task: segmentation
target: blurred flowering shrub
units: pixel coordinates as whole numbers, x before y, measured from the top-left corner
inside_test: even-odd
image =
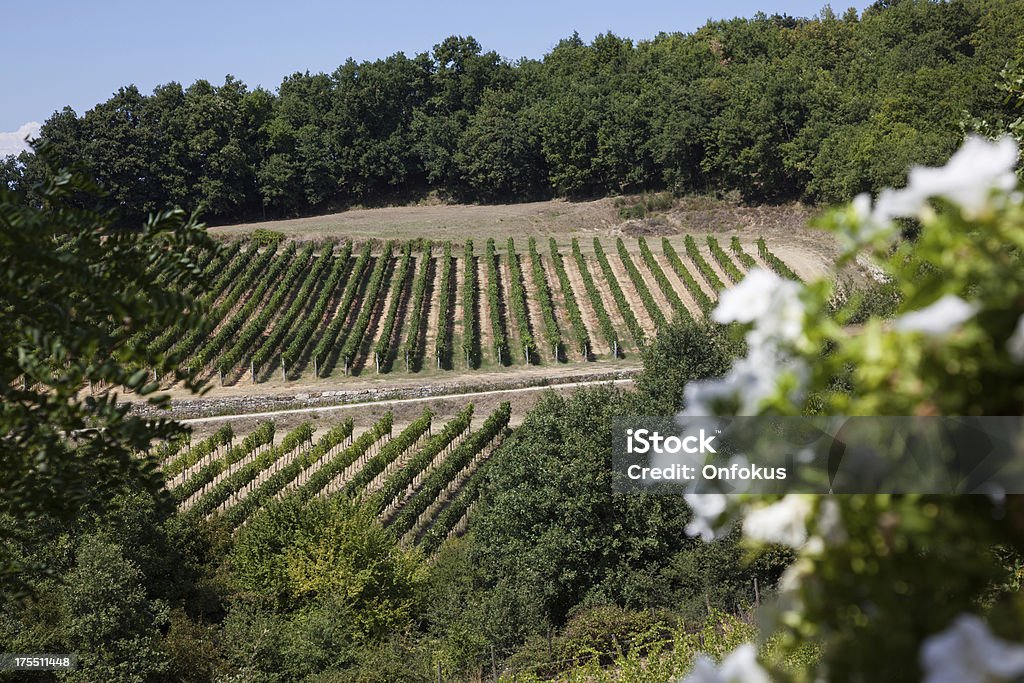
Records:
[[[902,294],[894,320],[870,317],[858,326],[847,325],[849,314],[830,310],[833,286],[830,277],[803,286],[758,269],[722,297],[713,319],[742,326],[748,351],[723,378],[690,384],[685,391],[685,414],[704,415],[827,413],[844,415],[1020,415],[1024,404],[1024,204],[1015,173],[1019,152],[1011,137],[990,141],[971,137],[943,168],[913,168],[903,189],[885,190],[874,200],[866,194],[821,219],[819,227],[836,234],[842,249],[836,269],[867,259],[893,279]],[[779,679],[847,681],[998,681],[1024,678],[1024,625],[1024,607],[1011,569],[1024,542],[1024,503],[1016,497],[879,495],[752,497],[706,494],[690,496],[695,517],[689,529],[707,538],[741,516],[744,536],[751,545],[774,543],[795,547],[799,557],[784,577],[776,603],[763,613],[763,634],[773,634],[772,654],[759,663]],[[706,662],[692,671],[686,681],[762,681],[746,650],[714,667]],[[799,671],[783,670],[777,663],[812,643],[820,645],[821,656]]]

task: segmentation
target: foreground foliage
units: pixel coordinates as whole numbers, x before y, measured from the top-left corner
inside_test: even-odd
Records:
[[[154,216],[138,230],[115,229],[113,215],[95,209],[101,191],[82,175],[52,168],[50,181],[34,189],[43,204],[37,209],[0,187],[0,405],[0,513],[25,524],[44,514],[68,521],[88,506],[102,507],[106,495],[130,483],[155,493],[161,484],[153,462],[133,456],[157,438],[172,439],[184,431],[178,424],[131,415],[118,400],[117,391],[133,391],[157,407],[166,402],[153,379],[155,374],[174,373],[193,389],[192,378],[176,369],[182,358],[150,352],[145,346],[132,343],[141,333],[173,326],[183,317],[197,324],[200,312],[196,300],[184,292],[202,272],[199,262],[214,246],[199,223],[177,211]],[[7,543],[24,532],[8,529],[0,540],[0,579],[5,589],[15,570]],[[110,390],[94,395],[89,388]]]
[[[850,328],[832,309],[833,283],[827,279],[803,285],[760,269],[751,272],[740,286],[723,294],[713,319],[743,325],[747,350],[723,378],[690,384],[683,393],[687,414],[796,414],[809,410],[838,415],[1021,415],[1024,410],[1024,312],[1020,256],[1024,243],[1024,205],[1016,188],[1017,147],[1008,137],[993,143],[970,137],[944,168],[914,168],[904,189],[883,191],[874,201],[866,195],[822,218],[820,226],[837,234],[843,248],[838,267],[859,257],[871,258],[894,281],[900,296],[893,320],[871,314],[860,327]],[[954,681],[1013,680],[1024,674],[1024,611],[1018,598],[1020,556],[1023,549],[1021,497],[993,491],[989,496],[875,495],[754,497],[707,494],[690,498],[704,518],[690,529],[709,537],[721,521],[745,514],[742,530],[749,545],[782,544],[797,550],[798,560],[788,571],[768,625],[779,633],[779,653],[792,653],[813,643],[821,646],[821,657],[794,671],[774,673],[795,680],[901,680]],[[861,311],[858,301],[851,301],[846,315]],[[910,238],[902,235],[901,226],[913,225]]]

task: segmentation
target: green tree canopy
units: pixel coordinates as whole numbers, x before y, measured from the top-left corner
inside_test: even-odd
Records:
[[[178,210],[157,214],[137,230],[117,229],[113,213],[93,208],[103,200],[97,187],[81,174],[50,167],[47,182],[34,188],[35,202],[0,187],[0,411],[0,513],[25,522],[45,515],[69,521],[86,506],[102,506],[107,496],[128,483],[156,492],[162,483],[151,461],[136,455],[147,450],[154,439],[171,438],[184,429],[175,423],[133,415],[117,392],[133,391],[157,407],[167,402],[152,377],[174,374],[195,390],[193,378],[179,373],[177,359],[153,354],[136,341],[148,330],[163,328],[200,314],[195,301],[183,291],[201,275],[196,260],[214,245],[201,226]],[[13,570],[4,544],[4,579]]]

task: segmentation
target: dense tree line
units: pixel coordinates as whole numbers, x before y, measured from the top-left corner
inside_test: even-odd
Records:
[[[501,201],[558,196],[587,196],[666,188],[677,192],[738,191],[747,200],[835,201],[897,182],[911,163],[939,163],[958,145],[965,120],[999,120],[1009,115],[996,76],[1009,58],[1022,53],[1024,2],[999,0],[924,1],[883,0],[861,12],[836,13],[826,8],[811,20],[778,15],[710,22],[691,34],[667,33],[636,43],[608,32],[588,44],[573,34],[540,60],[507,61],[469,37],[449,37],[426,53],[358,63],[350,59],[330,74],[297,73],[285,78],[275,92],[250,88],[229,76],[222,85],[168,83],[146,95],[129,85],[81,116],[67,107],[48,118],[40,133],[59,161],[81,163],[100,180],[130,220],[167,206],[204,207],[209,220],[223,222],[315,212],[354,204],[399,201],[433,191],[463,201]],[[0,165],[0,178],[13,185],[40,177],[44,167],[28,154]]]

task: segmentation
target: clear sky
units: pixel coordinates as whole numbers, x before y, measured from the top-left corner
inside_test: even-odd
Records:
[[[710,3],[663,0],[517,0],[513,2],[457,1],[390,2],[383,0],[348,2],[321,0],[176,0],[172,2],[142,2],[138,0],[52,0],[48,2],[9,2],[0,7],[5,65],[0,71],[0,148],[7,146],[25,124],[44,121],[56,110],[68,104],[81,114],[123,86],[134,82],[146,94],[159,84],[174,80],[186,85],[202,77],[218,84],[229,72],[249,85],[275,89],[284,76],[296,71],[329,72],[350,57],[360,60],[382,58],[399,51],[411,55],[428,50],[448,35],[473,35],[486,50],[494,50],[508,58],[542,57],[561,39],[576,31],[587,41],[606,30],[637,40],[650,38],[661,32],[691,32],[709,19],[751,16],[758,11],[813,17],[824,5],[826,0],[720,0]],[[833,5],[838,13],[847,5]]]

